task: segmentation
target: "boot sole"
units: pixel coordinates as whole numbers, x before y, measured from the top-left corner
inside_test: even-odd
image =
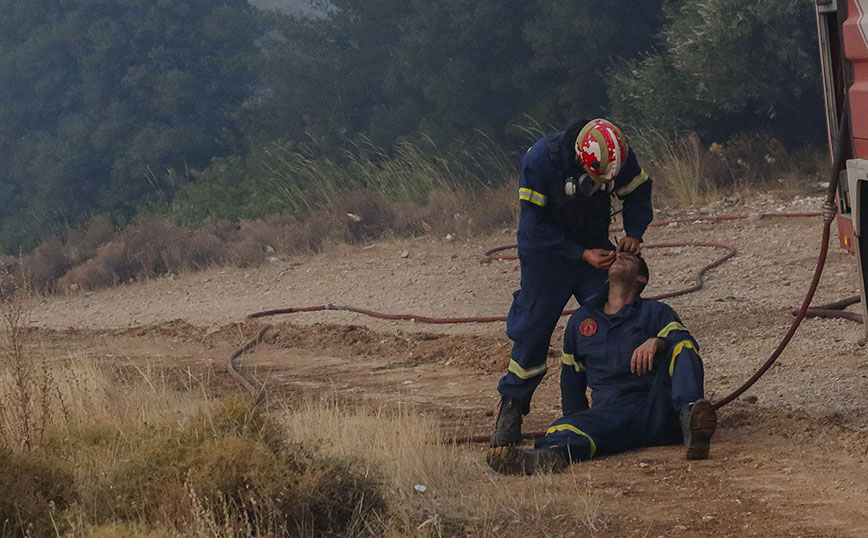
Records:
[[[514,447],[503,446],[490,449],[486,457],[486,462],[492,469],[499,473],[509,475],[530,475],[540,473],[554,473],[562,471],[566,466],[566,461],[561,455],[554,452],[533,452]]]
[[[710,441],[716,430],[717,424],[717,417],[716,412],[708,400],[700,400],[695,403],[690,416],[690,438],[687,447],[686,456],[688,460],[700,460],[709,458],[710,445]]]

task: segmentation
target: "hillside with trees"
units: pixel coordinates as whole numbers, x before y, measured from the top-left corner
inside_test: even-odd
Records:
[[[509,180],[509,168],[535,134],[582,117],[609,116],[623,123],[630,134],[654,130],[675,141],[692,134],[705,145],[751,136],[794,150],[822,145],[822,108],[811,2],[795,0],[672,0],[553,3],[508,1],[336,0],[300,12],[263,0],[255,7],[242,0],[152,2],[143,0],[7,1],[0,13],[0,221],[0,245],[6,254],[27,253],[47,237],[65,238],[96,218],[118,230],[131,223],[162,217],[187,226],[280,213],[301,219],[327,200],[322,189],[377,190],[370,167],[380,169],[412,153],[425,164],[449,162],[470,171],[455,183],[495,185]],[[425,205],[430,188],[416,191],[414,203]],[[400,189],[387,189],[391,198],[406,197]]]

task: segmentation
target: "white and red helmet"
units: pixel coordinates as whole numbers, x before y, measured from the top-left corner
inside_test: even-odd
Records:
[[[595,119],[586,124],[579,133],[575,143],[576,159],[592,179],[600,183],[606,183],[612,180],[621,169],[628,156],[628,146],[627,141],[620,129],[606,119]]]

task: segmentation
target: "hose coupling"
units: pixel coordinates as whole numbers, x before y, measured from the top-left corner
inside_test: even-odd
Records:
[[[832,201],[827,200],[822,207],[822,212],[823,220],[825,225],[831,225],[832,222],[837,214],[838,210],[837,205]]]

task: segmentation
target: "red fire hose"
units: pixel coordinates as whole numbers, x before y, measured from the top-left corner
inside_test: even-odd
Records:
[[[824,305],[813,307],[809,307],[806,311],[805,318],[812,318],[816,317],[827,318],[835,318],[846,319],[860,323],[864,323],[862,314],[852,312],[844,311],[845,308],[851,305],[859,303],[862,299],[858,296],[852,296],[845,299]],[[798,315],[798,308],[791,311],[794,316]]]
[[[323,311],[346,311],[386,320],[402,320],[428,324],[452,324],[502,322],[507,320],[505,316],[469,317],[432,317],[415,314],[391,314],[345,305],[326,304],[315,306],[274,309],[257,312],[249,315],[247,319],[258,319],[277,315]],[[736,255],[736,249],[731,245],[723,243],[703,242],[681,242],[644,245],[644,249],[690,247],[706,247],[724,249],[726,253],[700,269],[694,277],[694,283],[686,288],[653,296],[647,298],[658,300],[689,294],[702,288],[705,273]],[[235,362],[239,357],[256,346],[272,326],[266,324],[253,338],[238,349],[229,359],[227,367],[231,375],[247,390],[255,395],[261,395],[261,390],[254,387],[237,369]],[[862,321],[859,314],[841,311],[846,307],[859,301],[857,296],[806,311],[806,316],[844,317],[858,321]],[[673,222],[682,223],[695,223],[729,221],[749,218],[748,214],[731,216],[704,217],[675,219],[651,223],[654,227],[665,226]],[[514,249],[517,245],[508,245],[491,249],[484,254],[491,260],[513,260],[518,258],[514,255],[497,255],[498,252]],[[807,212],[803,213],[766,213],[759,216],[762,218],[785,217],[815,217],[823,214],[818,212]],[[474,436],[454,439],[458,442],[482,442],[486,436]],[[529,439],[545,434],[539,432],[525,434]],[[715,404],[718,408],[732,399],[725,399]],[[574,310],[565,310],[562,315],[570,315]]]

